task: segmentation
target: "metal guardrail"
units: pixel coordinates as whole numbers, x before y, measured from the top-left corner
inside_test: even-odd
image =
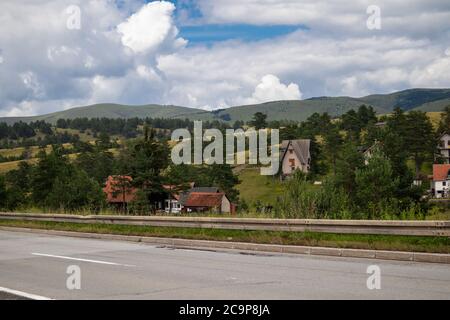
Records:
[[[306,231],[328,233],[355,234],[394,235],[435,236],[443,236],[450,237],[450,221],[384,221],[362,220],[327,220],[305,219],[264,219],[242,218],[220,218],[198,217],[170,217],[148,216],[107,216],[101,215],[95,216],[86,216],[53,214],[0,213],[0,220],[18,220],[86,223],[151,226],[168,227],[201,228],[245,230],[286,231],[291,231],[302,232]]]

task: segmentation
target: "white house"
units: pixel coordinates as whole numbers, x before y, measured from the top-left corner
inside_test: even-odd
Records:
[[[440,140],[438,148],[439,150],[440,156],[446,164],[450,164],[450,134],[446,133],[442,135],[441,136],[439,139]]]
[[[369,161],[373,156],[375,152],[380,150],[381,146],[380,142],[379,141],[375,141],[374,144],[369,147],[359,147],[358,150],[363,153],[363,154],[365,165],[368,165]]]
[[[310,148],[311,140],[305,139],[299,140],[283,140],[281,147],[281,163],[282,177],[291,176],[297,169],[307,174],[310,170],[311,159]]]
[[[433,180],[431,185],[433,196],[436,198],[450,198],[450,164],[435,164],[433,167]]]

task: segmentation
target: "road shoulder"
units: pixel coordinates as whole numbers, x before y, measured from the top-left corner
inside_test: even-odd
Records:
[[[450,264],[450,254],[411,252],[357,249],[303,246],[267,244],[262,244],[237,242],[218,241],[183,239],[133,236],[93,233],[51,230],[24,228],[0,226],[0,230],[32,233],[48,235],[81,238],[109,240],[138,242],[177,248],[201,248],[217,250],[226,250],[230,249],[235,250],[276,253],[300,254],[304,255],[323,256],[344,257],[387,260],[431,263]]]

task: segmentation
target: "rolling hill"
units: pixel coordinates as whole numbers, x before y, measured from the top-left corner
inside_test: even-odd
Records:
[[[20,121],[27,122],[39,120],[43,120],[54,124],[60,118],[70,119],[83,117],[92,118],[131,118],[135,117],[142,118],[148,117],[155,118],[187,118],[193,120],[217,120],[233,122],[237,120],[249,121],[255,112],[265,112],[270,120],[286,120],[303,121],[315,112],[321,113],[326,112],[333,116],[338,116],[363,104],[370,105],[380,114],[388,113],[398,106],[405,110],[442,111],[450,102],[450,89],[410,89],[389,94],[377,94],[359,98],[345,97],[320,97],[303,100],[277,101],[253,105],[237,106],[226,109],[212,111],[176,106],[166,106],[153,104],[141,106],[134,106],[114,104],[99,104],[74,108],[49,114],[29,117],[18,117],[0,118],[0,122],[5,122],[9,124]]]
[[[168,118],[181,117],[179,118],[189,117],[195,114],[200,118],[203,113],[209,114],[209,112],[197,109],[175,106],[152,105],[134,106],[115,104],[108,104],[97,104],[83,107],[79,107],[44,115],[25,117],[10,117],[0,118],[0,122],[5,122],[9,124],[20,121],[27,122],[42,120],[54,124],[59,118],[70,119],[85,117],[90,118],[143,118],[147,117],[158,118]]]

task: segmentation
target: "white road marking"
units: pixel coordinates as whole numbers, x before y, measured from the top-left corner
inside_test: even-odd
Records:
[[[2,287],[0,287],[0,292],[4,292],[18,296],[34,300],[53,300],[53,299],[46,297],[28,293],[20,291]]]
[[[103,261],[86,259],[78,258],[63,256],[47,254],[39,253],[31,253],[32,255],[46,257],[62,259],[78,261],[94,263],[108,265],[122,266],[129,267],[135,267],[135,265],[120,264],[118,263]]]

